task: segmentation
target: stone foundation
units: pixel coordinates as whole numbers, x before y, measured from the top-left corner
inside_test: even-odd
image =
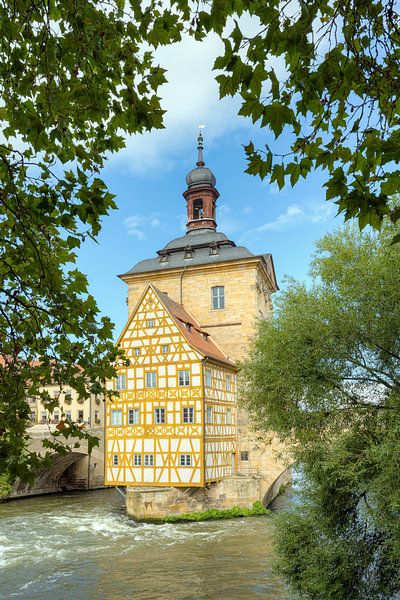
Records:
[[[246,508],[251,508],[256,501],[261,501],[266,507],[277,496],[280,486],[289,482],[291,478],[291,470],[286,468],[265,492],[265,480],[258,476],[235,475],[228,477],[217,483],[210,484],[210,488],[143,487],[127,487],[125,496],[127,513],[138,521],[161,521],[167,516],[196,512],[202,512],[212,508],[221,509],[229,509],[235,506]]]

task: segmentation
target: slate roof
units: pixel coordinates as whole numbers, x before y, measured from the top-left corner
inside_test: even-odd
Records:
[[[223,233],[207,229],[197,229],[189,232],[182,236],[171,241],[163,248],[157,252],[158,256],[153,258],[143,260],[137,263],[126,273],[118,276],[122,278],[135,274],[165,271],[176,268],[183,268],[193,266],[212,264],[249,258],[262,258],[264,267],[278,290],[271,254],[255,255],[243,246],[238,246]],[[211,246],[217,246],[217,254],[210,253]],[[187,248],[191,249],[191,258],[187,257]]]
[[[209,333],[202,329],[196,319],[181,305],[176,302],[166,294],[153,285],[151,286],[180,330],[183,335],[191,346],[206,357],[216,360],[231,367],[235,367],[235,363],[223,352],[212,338]]]

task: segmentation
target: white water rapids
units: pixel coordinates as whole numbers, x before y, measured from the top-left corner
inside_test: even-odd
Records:
[[[38,497],[0,504],[0,600],[18,599],[63,600],[226,600],[284,600],[286,596],[282,583],[273,575],[270,537],[272,516],[196,523],[155,525],[143,524],[138,525],[124,515],[123,500],[113,489],[95,492]]]

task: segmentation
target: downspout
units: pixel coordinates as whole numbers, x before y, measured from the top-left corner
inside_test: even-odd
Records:
[[[183,278],[185,273],[187,269],[187,267],[186,265],[180,275],[180,304],[183,305]]]

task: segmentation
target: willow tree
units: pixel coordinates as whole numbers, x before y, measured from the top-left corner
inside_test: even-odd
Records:
[[[385,225],[380,235],[360,234],[355,226],[327,235],[318,244],[312,264],[310,286],[290,281],[278,299],[276,317],[261,323],[248,362],[243,366],[244,386],[243,391],[244,401],[260,431],[274,431],[287,446],[294,462],[300,464],[305,478],[302,503],[280,519],[277,536],[281,572],[300,597],[310,599],[388,599],[400,591],[400,535],[399,518],[400,494],[400,246],[390,244],[394,227]]]

